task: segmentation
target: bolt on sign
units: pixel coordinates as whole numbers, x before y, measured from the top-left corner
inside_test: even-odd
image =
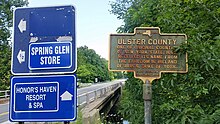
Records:
[[[179,54],[174,52],[174,47],[180,46],[182,44],[187,42],[187,38],[185,34],[160,33],[160,28],[156,27],[138,27],[134,29],[134,33],[118,34],[110,34],[110,55],[109,70],[114,71],[133,71],[136,78],[141,78],[145,83],[146,79],[151,82],[155,79],[159,79],[162,72],[168,72],[185,73],[188,71],[187,58],[187,53],[183,54]]]

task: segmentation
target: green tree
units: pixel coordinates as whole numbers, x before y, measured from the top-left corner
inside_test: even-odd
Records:
[[[16,7],[20,7],[26,5],[27,5],[27,0],[0,0],[0,38],[0,89],[5,89],[7,85],[8,87],[10,84],[10,71],[11,65],[10,67],[11,57],[11,45],[10,47],[11,41],[11,33],[10,28],[12,27],[13,9],[11,8]]]
[[[188,45],[183,45],[175,50],[178,52],[188,52],[188,58],[189,70],[187,74],[162,74],[162,78],[153,82],[153,123],[157,124],[166,123],[174,123],[172,124],[181,123],[195,123],[202,124],[200,123],[209,124],[220,123],[220,100],[218,97],[220,94],[220,37],[220,4],[219,0],[162,0],[118,0],[111,4],[112,8],[112,13],[124,20],[124,25],[119,28],[119,32],[133,32],[134,27],[147,26],[155,26],[161,28],[161,32],[168,33],[185,33],[188,37]],[[143,122],[144,118],[132,118],[133,111],[141,104],[143,107],[143,100],[134,96],[138,95],[143,96],[138,92],[142,92],[142,85],[138,85],[141,81],[130,77],[128,81],[126,82],[130,84],[125,86],[125,90],[128,95],[132,94],[132,98],[126,95],[125,99],[121,105],[121,109],[120,112],[125,115],[130,122]],[[135,107],[130,107],[130,109],[126,109],[126,103],[130,103],[131,104],[142,103]],[[123,11],[116,7],[114,7],[119,5],[124,7]],[[144,113],[139,113],[142,117]]]
[[[92,49],[90,49],[86,46],[82,46],[84,47],[79,47],[77,50],[78,55],[77,60],[78,66],[77,73],[77,77],[80,78],[82,82],[86,83],[90,82],[94,82],[96,77],[100,81],[112,80],[113,79],[112,75],[113,74],[108,71],[108,63],[105,59],[100,57],[100,55],[96,54],[96,52]]]

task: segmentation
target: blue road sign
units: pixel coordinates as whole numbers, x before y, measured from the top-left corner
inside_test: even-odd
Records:
[[[71,73],[75,72],[77,64],[76,61],[75,21],[75,8],[72,6],[56,6],[52,7],[44,7],[22,8],[17,8],[14,12],[14,30],[12,50],[12,63],[11,72],[15,75],[27,75],[50,74],[56,74]]]
[[[76,93],[76,77],[73,75],[54,75],[52,76],[17,76],[11,78],[11,88],[10,111],[10,120],[13,121],[72,121],[76,119],[77,104],[76,97],[77,97]]]
[[[29,67],[30,70],[39,69],[47,69],[70,68],[72,65],[72,47],[71,42],[47,42],[45,43],[33,43],[29,45]]]

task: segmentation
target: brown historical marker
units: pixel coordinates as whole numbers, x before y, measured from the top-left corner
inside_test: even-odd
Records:
[[[179,46],[184,43],[187,43],[187,38],[185,34],[180,34],[160,33],[160,29],[157,27],[138,27],[134,29],[134,33],[120,34],[110,34],[110,49],[109,70],[114,71],[132,71],[136,74],[134,76],[141,79],[145,82],[148,79],[151,83],[155,79],[159,79],[161,76],[161,72],[170,72],[185,73],[188,71],[187,58],[187,54],[179,54],[174,52],[174,47]]]

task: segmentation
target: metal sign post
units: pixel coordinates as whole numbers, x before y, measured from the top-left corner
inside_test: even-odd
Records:
[[[120,34],[110,34],[110,38],[109,71],[129,71],[134,72],[134,77],[140,79],[144,82],[143,87],[143,96],[145,107],[145,124],[151,124],[151,114],[152,86],[151,84],[154,79],[159,79],[162,72],[166,72],[185,73],[188,71],[187,57],[187,53],[179,54],[174,52],[174,47],[177,47],[188,42],[185,34],[168,34],[160,33],[160,28],[156,27],[138,27],[134,29],[134,33]]]
[[[145,116],[144,114],[145,120],[145,124],[151,124],[151,107],[152,93],[152,89],[151,82],[148,80],[145,81],[147,82],[143,84],[143,92],[144,106],[145,110],[144,108]]]

